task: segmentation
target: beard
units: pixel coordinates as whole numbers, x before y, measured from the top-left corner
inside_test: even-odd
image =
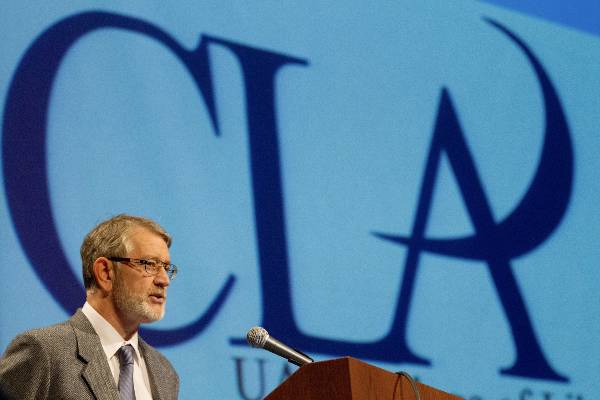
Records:
[[[164,305],[158,310],[153,309],[149,303],[149,297],[150,293],[132,293],[129,288],[125,285],[124,280],[116,274],[113,289],[113,299],[117,309],[130,320],[136,320],[142,323],[147,323],[157,321],[163,318],[165,313],[165,309]]]

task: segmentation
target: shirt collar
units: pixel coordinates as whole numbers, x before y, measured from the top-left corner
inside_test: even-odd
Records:
[[[87,317],[100,339],[101,344],[108,360],[112,358],[115,354],[123,345],[130,344],[132,345],[135,351],[135,358],[137,358],[139,353],[138,344],[138,335],[137,331],[129,340],[124,340],[114,327],[100,314],[86,301],[82,309],[83,314]]]

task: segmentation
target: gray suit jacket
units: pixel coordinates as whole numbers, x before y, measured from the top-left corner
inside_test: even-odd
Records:
[[[8,347],[0,363],[0,392],[10,399],[36,399],[119,400],[119,394],[99,338],[92,326],[80,309],[72,317],[63,323],[26,332],[16,337]],[[147,366],[153,399],[158,400],[177,400],[179,385],[179,378],[169,361],[157,351],[140,338],[139,343],[140,352],[144,358]]]

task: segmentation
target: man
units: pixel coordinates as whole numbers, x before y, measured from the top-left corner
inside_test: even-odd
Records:
[[[140,324],[159,320],[164,316],[167,288],[178,269],[170,264],[169,251],[171,238],[161,226],[148,219],[126,215],[119,215],[97,225],[85,238],[81,247],[84,286],[86,290],[86,303],[66,322],[46,328],[33,330],[17,336],[9,346],[0,362],[0,392],[11,399],[59,399],[168,400],[178,398],[179,379],[170,362],[137,335]]]

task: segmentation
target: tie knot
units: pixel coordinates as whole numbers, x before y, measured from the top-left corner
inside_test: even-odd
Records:
[[[120,364],[121,366],[134,364],[133,363],[133,357],[134,349],[132,345],[128,344],[123,346],[119,349],[119,355],[118,353]]]

